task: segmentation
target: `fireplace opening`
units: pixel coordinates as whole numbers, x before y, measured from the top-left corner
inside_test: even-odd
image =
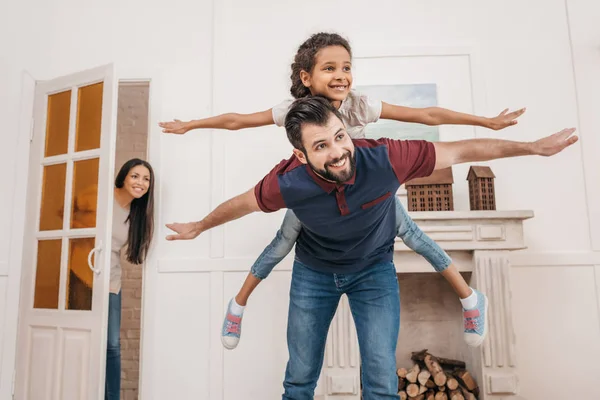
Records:
[[[467,346],[463,338],[463,322],[462,307],[457,295],[441,274],[433,273],[414,272],[414,273],[397,273],[401,301],[400,326],[396,355],[398,382],[398,390],[401,400],[475,400],[479,398],[479,387],[474,376],[469,370],[468,361],[473,350]],[[471,278],[471,272],[461,273],[468,283]]]
[[[396,354],[397,365],[411,365],[411,352],[427,348],[431,353],[452,359],[465,359],[467,348],[463,338],[463,323],[462,308],[459,298],[441,274],[435,273],[397,273],[400,290],[401,305],[400,310],[400,331]],[[461,273],[466,281],[470,282],[471,272]]]
[[[457,295],[441,274],[433,273],[398,273],[401,301],[400,328],[396,356],[398,370],[399,392],[401,399],[432,400],[476,400],[479,393],[478,386],[470,372],[466,361],[469,357],[470,351],[463,339],[463,324],[462,307]],[[461,273],[466,281],[470,282],[471,272]]]

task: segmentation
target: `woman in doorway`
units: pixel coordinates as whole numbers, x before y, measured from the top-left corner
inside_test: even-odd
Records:
[[[151,166],[148,162],[135,158],[126,162],[121,168],[115,179],[111,255],[110,287],[108,323],[105,400],[120,399],[121,363],[120,338],[121,316],[121,277],[120,252],[125,249],[125,257],[129,262],[139,265],[144,262],[152,239],[154,220],[153,205],[154,174]]]

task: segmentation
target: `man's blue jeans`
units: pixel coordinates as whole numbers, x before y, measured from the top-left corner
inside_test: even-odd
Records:
[[[400,318],[400,307],[399,288],[395,268],[391,261],[370,266],[359,272],[350,274],[336,274],[317,272],[297,260],[294,264],[291,284],[287,336],[289,355],[284,384],[283,400],[308,400],[313,399],[315,389],[322,367],[326,340],[331,321],[335,313],[342,293],[347,295],[357,331],[360,349],[362,372],[363,400],[399,399],[395,357],[398,338]]]

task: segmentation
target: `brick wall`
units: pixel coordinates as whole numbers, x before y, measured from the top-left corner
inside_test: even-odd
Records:
[[[142,276],[143,266],[133,265],[127,262],[122,255],[122,303],[121,340],[122,367],[121,382],[121,400],[136,400],[138,397],[140,325],[142,283]],[[149,88],[148,84],[119,84],[117,124],[117,135],[115,175],[125,162],[132,158],[146,159],[148,124],[148,104]]]

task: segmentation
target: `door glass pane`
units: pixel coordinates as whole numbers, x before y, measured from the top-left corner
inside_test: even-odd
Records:
[[[63,228],[64,203],[65,193],[66,171],[66,164],[64,163],[44,167],[43,175],[42,192],[40,219],[40,231],[53,230],[58,230]]]
[[[45,157],[53,156],[67,153],[68,147],[68,138],[70,114],[71,96],[71,90],[48,96],[47,122],[46,131]]]
[[[38,241],[36,274],[35,279],[34,304],[34,308],[54,309],[58,309],[59,290],[61,255],[61,239],[56,239],[52,240],[42,240]]]
[[[92,300],[94,275],[88,265],[87,257],[90,252],[94,247],[95,238],[78,238],[69,240],[69,256],[67,278],[66,303],[66,308],[72,310],[91,310]],[[92,255],[92,266],[95,262],[95,257]]]
[[[100,147],[100,135],[102,112],[103,82],[79,88],[78,93],[77,120],[76,129],[75,152],[87,150],[96,149]]]
[[[75,229],[80,228],[90,228],[96,226],[97,190],[98,186],[99,158],[92,159],[74,162],[73,189],[72,214],[70,227]]]

